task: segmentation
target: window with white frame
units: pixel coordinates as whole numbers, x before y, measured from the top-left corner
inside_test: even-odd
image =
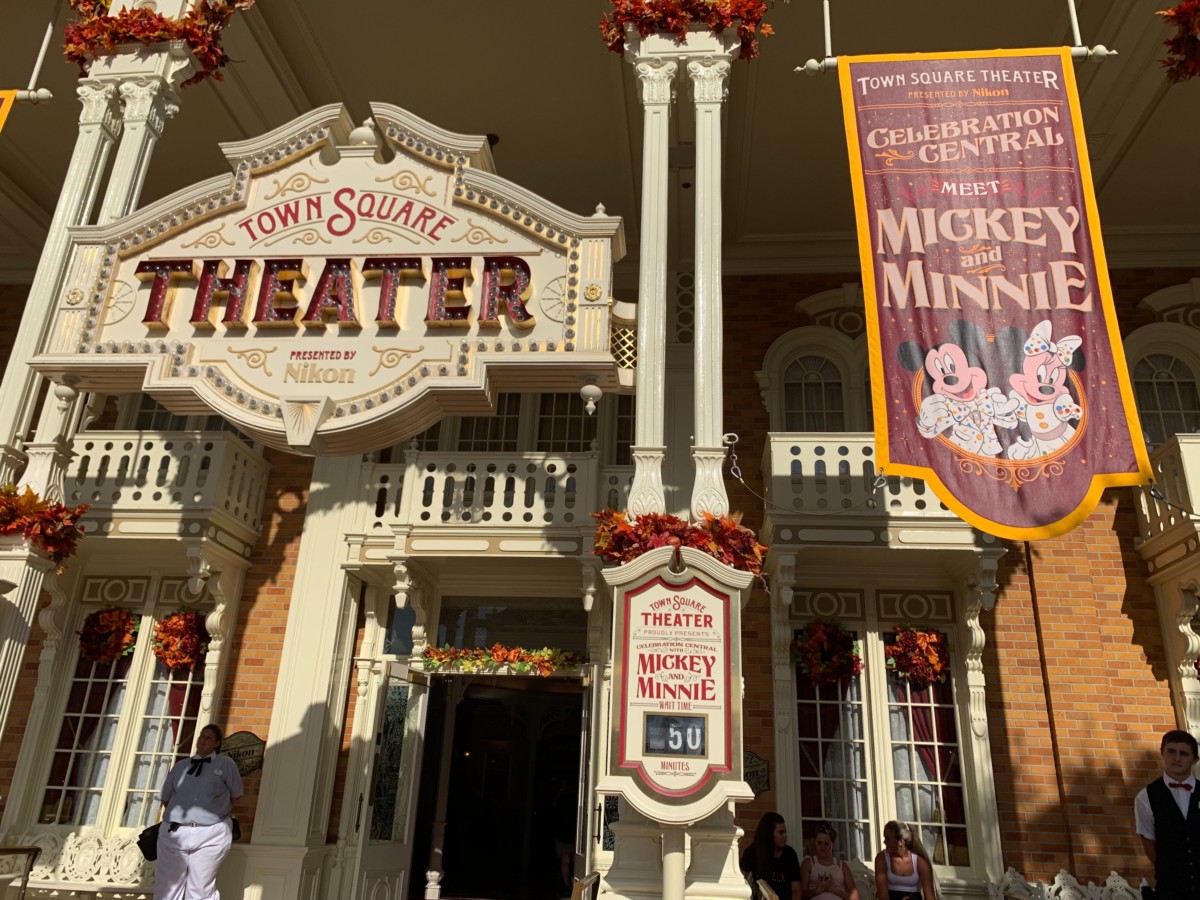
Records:
[[[159,812],[158,792],[171,766],[191,753],[197,727],[205,668],[202,657],[193,668],[170,669],[153,655],[153,634],[158,619],[152,614],[140,615],[133,652],[110,662],[89,662],[79,655],[66,688],[60,721],[41,793],[38,823],[48,825],[142,828],[156,821]],[[80,611],[81,618],[96,607],[88,607]],[[169,586],[177,593],[183,580]]]
[[[830,359],[816,355],[805,355],[793,361],[785,370],[783,384],[785,430],[797,432],[841,432],[845,430],[845,399],[843,393],[843,380],[837,367]]]
[[[817,686],[798,667],[795,671],[796,739],[799,831],[804,842],[811,841],[818,823],[826,819],[838,830],[838,855],[870,863],[881,844],[882,826],[891,819],[906,821],[916,828],[935,865],[964,870],[973,866],[972,843],[968,826],[968,802],[960,740],[960,708],[953,674],[928,686],[916,688],[885,665],[885,649],[895,638],[892,625],[917,618],[911,612],[937,610],[933,624],[922,627],[947,634],[951,657],[948,673],[956,671],[950,594],[937,592],[890,592],[865,590],[826,592],[842,601],[842,613],[857,614],[858,621],[843,624],[854,636],[864,665],[861,675],[840,683]],[[822,592],[796,591],[800,611]],[[794,622],[797,635],[804,622]]]
[[[861,336],[853,338],[829,326],[813,325],[791,330],[777,338],[764,356],[762,368],[756,374],[773,432],[841,433],[870,430],[871,417],[866,342]]]
[[[1156,447],[1177,433],[1192,433],[1200,430],[1200,394],[1197,389],[1197,375],[1185,361],[1177,356],[1164,352],[1147,354],[1133,366],[1134,391],[1140,419],[1148,443]]]
[[[515,452],[518,447],[521,401],[520,394],[501,394],[497,399],[495,415],[464,417],[459,421],[458,451],[474,452],[507,453]]]
[[[583,399],[578,393],[566,394],[549,393],[540,395],[536,450],[543,452],[560,452],[583,453],[591,449],[597,433],[597,420],[594,413],[589,415],[586,411]]]

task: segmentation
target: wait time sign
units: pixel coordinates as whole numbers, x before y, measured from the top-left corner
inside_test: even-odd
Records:
[[[673,547],[654,549],[633,562],[604,573],[615,592],[613,731],[608,775],[600,780],[598,790],[623,796],[641,813],[664,824],[686,824],[707,816],[731,800],[750,799],[753,795],[742,779],[740,614],[742,599],[753,577],[723,565],[699,551],[682,548],[678,566]]]

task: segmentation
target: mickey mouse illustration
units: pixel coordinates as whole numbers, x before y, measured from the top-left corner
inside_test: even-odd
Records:
[[[1075,360],[1075,353],[1083,342],[1077,334],[1063,337],[1056,342],[1051,339],[1051,321],[1045,320],[1036,326],[1022,347],[1021,371],[1010,376],[1011,396],[1016,402],[1016,414],[1029,428],[1030,438],[1020,438],[1008,448],[1008,458],[1015,460],[1026,460],[1049,454],[1065,445],[1077,431],[1074,423],[1082,417],[1082,410],[1072,397],[1066,384],[1068,372]]]
[[[927,351],[921,361],[922,348],[910,341],[900,347],[900,362],[914,372],[923,367],[931,382],[933,392],[923,399],[917,421],[919,433],[929,440],[949,430],[948,441],[967,453],[996,456],[1003,450],[996,431],[997,426],[1009,429],[1016,428],[1016,400],[1007,398],[999,388],[987,386],[988,377],[985,370],[968,356],[961,343],[977,355],[979,344],[977,329],[961,321],[950,333],[959,341],[944,343]]]

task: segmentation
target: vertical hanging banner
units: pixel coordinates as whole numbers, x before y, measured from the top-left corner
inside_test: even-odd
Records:
[[[0,131],[2,131],[9,114],[15,102],[17,90],[0,90]]]
[[[1050,538],[1076,527],[1091,513],[1106,487],[1147,483],[1150,473],[1117,328],[1069,49],[839,57],[867,316],[878,461],[885,473],[924,478],[947,506],[976,528],[1012,540]]]

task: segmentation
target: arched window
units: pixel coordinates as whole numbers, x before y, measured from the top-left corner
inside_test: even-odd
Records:
[[[845,432],[845,399],[841,373],[832,361],[822,356],[804,355],[793,361],[785,370],[783,382],[784,424],[785,431],[822,432]]]
[[[1133,366],[1134,390],[1141,423],[1148,443],[1154,446],[1161,444],[1174,434],[1200,431],[1200,393],[1197,389],[1197,377],[1191,367],[1179,357],[1164,352],[1147,354]]]

